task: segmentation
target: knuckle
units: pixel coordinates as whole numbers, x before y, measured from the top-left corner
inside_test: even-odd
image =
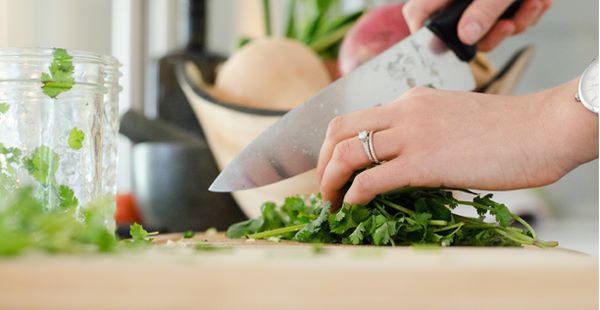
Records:
[[[356,176],[353,182],[352,187],[355,189],[357,193],[362,195],[369,194],[371,189],[373,185],[373,180],[370,174],[366,172],[363,172]]]
[[[327,133],[327,137],[332,138],[337,137],[338,133],[342,130],[343,126],[344,126],[345,118],[344,116],[338,116],[333,119],[330,122],[328,126]]]
[[[350,143],[350,142],[346,140],[347,141],[343,141],[335,146],[334,150],[333,159],[336,163],[342,166],[347,166],[349,165]]]

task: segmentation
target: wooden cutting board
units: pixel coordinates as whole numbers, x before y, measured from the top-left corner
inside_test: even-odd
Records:
[[[598,258],[563,249],[511,248],[415,248],[407,247],[331,246],[315,247],[311,245],[284,242],[229,240],[220,234],[200,234],[191,239],[182,240],[178,234],[159,237],[156,246],[145,252],[124,254],[77,256],[50,256],[38,254],[0,260],[0,309],[378,309],[598,309]],[[193,249],[196,243],[207,245],[200,250]]]

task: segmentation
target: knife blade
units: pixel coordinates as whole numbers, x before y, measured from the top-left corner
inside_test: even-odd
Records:
[[[262,133],[239,153],[223,170],[208,189],[215,192],[226,192],[250,189],[274,183],[294,176],[312,169],[316,167],[320,148],[325,138],[326,130],[330,121],[337,116],[345,114],[394,100],[407,90],[415,86],[429,86],[439,89],[469,91],[474,89],[475,83],[467,61],[474,57],[476,50],[475,46],[467,46],[461,43],[456,33],[456,27],[463,12],[473,0],[460,0],[454,2],[447,8],[430,19],[425,27],[385,51],[325,88],[307,101],[287,113],[278,121]],[[512,16],[520,3],[515,2],[503,15],[504,18]]]

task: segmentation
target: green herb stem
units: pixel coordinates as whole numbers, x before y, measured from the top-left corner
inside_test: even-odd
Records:
[[[257,233],[248,235],[247,237],[251,239],[265,239],[271,237],[282,235],[287,233],[294,232],[298,231],[304,228],[307,224],[300,224],[296,225],[285,227],[269,230]]]
[[[511,215],[516,221],[522,225],[530,232],[531,236],[535,239],[537,239],[537,235],[535,231],[527,222],[517,215],[512,213],[511,214]]]
[[[387,200],[379,199],[378,201],[388,206],[397,210],[405,213],[409,215],[413,215],[415,213],[414,211],[404,207],[392,202]]]
[[[429,220],[428,223],[429,225],[434,226],[444,226],[448,225],[448,222],[444,220]]]
[[[476,208],[481,209],[488,211],[489,211],[493,210],[489,207],[475,202],[469,201],[458,201],[456,202],[460,204],[472,206]]]
[[[460,228],[465,225],[463,222],[460,222],[458,223],[444,227],[438,228],[433,230],[433,232],[438,232],[455,229],[456,228]]]

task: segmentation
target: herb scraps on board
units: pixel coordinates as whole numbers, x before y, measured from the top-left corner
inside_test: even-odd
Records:
[[[231,225],[226,232],[227,237],[234,238],[267,239],[273,237],[301,242],[364,245],[415,245],[428,244],[442,246],[515,246],[532,245],[542,248],[558,246],[556,241],[541,241],[531,226],[520,217],[510,212],[506,206],[493,200],[491,193],[483,196],[468,190],[458,190],[473,196],[472,200],[458,200],[453,194],[454,189],[422,188],[412,188],[408,187],[378,196],[366,205],[354,205],[344,204],[337,210],[330,213],[331,205],[322,201],[320,195],[312,195],[307,199],[300,196],[288,197],[280,207],[271,202],[264,203],[261,208],[261,216]],[[466,217],[452,212],[459,205],[469,206],[475,209],[479,217]],[[492,222],[484,221],[485,215],[490,215],[496,220]]]

